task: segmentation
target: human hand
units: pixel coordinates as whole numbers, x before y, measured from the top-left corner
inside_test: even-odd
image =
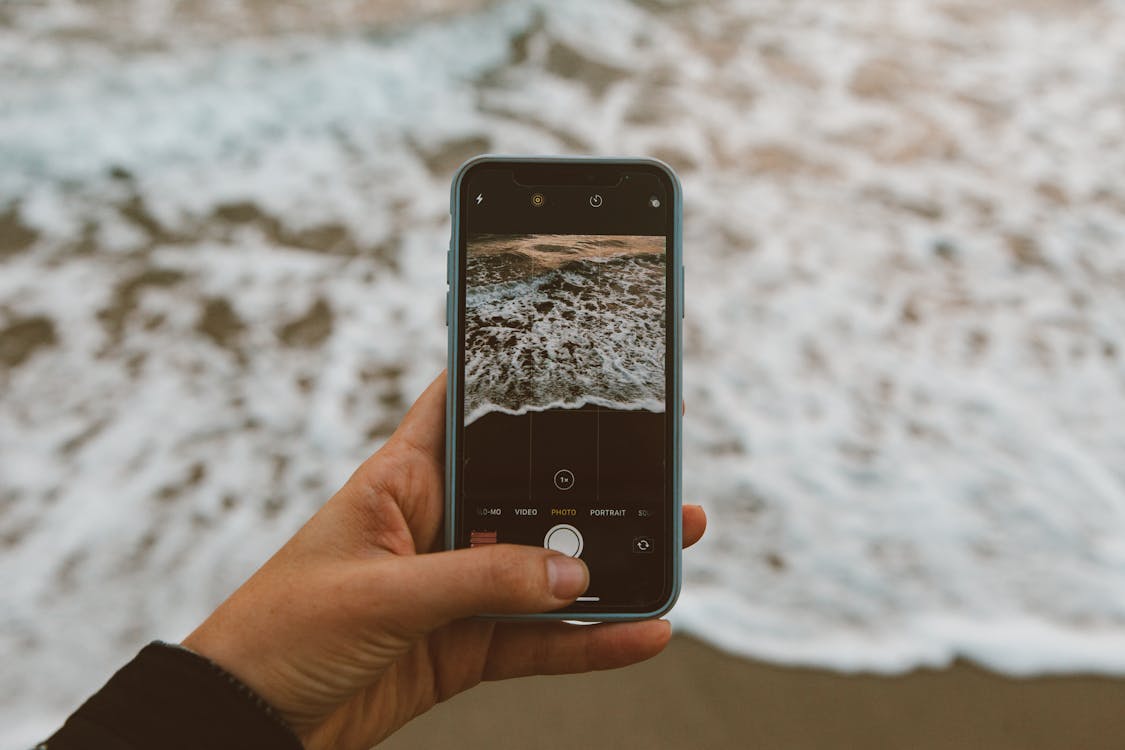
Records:
[[[570,604],[589,584],[584,563],[545,549],[516,545],[498,545],[466,550],[442,551],[445,376],[439,376],[419,398],[394,434],[286,544],[182,643],[237,676],[283,716],[308,749],[366,750],[421,713],[479,682],[531,675],[573,673],[621,667],[650,658],[662,650],[671,636],[666,620],[580,626],[563,623],[499,623],[465,618],[484,612],[504,614],[547,612]],[[688,546],[701,538],[707,521],[701,507],[683,507],[683,543]]]

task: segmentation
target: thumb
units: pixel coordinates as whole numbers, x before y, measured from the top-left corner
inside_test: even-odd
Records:
[[[391,576],[380,576],[384,595],[380,597],[391,621],[419,634],[431,631],[453,620],[480,614],[520,614],[546,612],[571,604],[589,586],[589,573],[583,561],[545,549],[520,545],[503,544],[398,558],[395,563],[401,567]]]

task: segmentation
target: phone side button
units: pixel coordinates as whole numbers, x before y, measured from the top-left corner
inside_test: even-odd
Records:
[[[681,297],[680,301],[681,307],[681,317],[686,319],[686,282],[685,278],[686,270],[682,265],[681,270]]]
[[[450,293],[447,289],[446,295],[445,306],[445,324],[447,328],[449,326],[450,314]]]

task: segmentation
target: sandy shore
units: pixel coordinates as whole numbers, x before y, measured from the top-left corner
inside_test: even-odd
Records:
[[[814,670],[784,668],[734,658],[692,639],[678,637],[664,654],[651,662],[616,672],[552,678],[533,678],[485,685],[457,697],[403,729],[380,747],[394,750],[431,747],[488,748],[886,748],[984,748],[989,750],[1055,748],[1120,748],[1125,746],[1125,680],[1085,677],[1008,679],[963,663],[943,671],[921,671],[898,677],[848,676]]]
[[[0,709],[0,737],[71,711],[148,637],[187,632],[290,536],[388,434],[446,360],[445,298],[449,176],[476,152],[646,154],[669,160],[685,184],[685,497],[707,505],[713,528],[690,558],[678,615],[707,634],[745,621],[744,642],[764,651],[784,623],[797,623],[824,651],[807,657],[836,664],[841,637],[854,664],[881,664],[886,621],[907,623],[893,654],[898,663],[957,647],[1028,668],[1110,666],[1125,676],[1125,597],[1125,528],[1122,426],[1125,422],[1125,126],[1125,5],[1119,0],[920,0],[916,2],[784,0],[497,2],[490,0],[26,0],[0,4]],[[855,679],[742,664],[682,642],[657,663],[627,673],[486,687],[436,712],[396,746],[762,747],[1125,747],[1108,728],[1125,702],[1111,682],[1009,683],[966,668],[901,680]],[[998,644],[992,622],[1012,623]]]

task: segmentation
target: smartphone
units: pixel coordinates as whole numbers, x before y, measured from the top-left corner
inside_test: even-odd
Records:
[[[583,559],[590,570],[590,587],[572,606],[531,619],[613,620],[658,617],[672,608],[680,588],[681,524],[681,321],[683,313],[683,272],[681,256],[681,189],[672,168],[653,159],[479,156],[465,163],[454,176],[451,193],[452,234],[448,259],[449,288],[447,314],[449,338],[446,450],[446,545],[450,550],[505,542],[541,546]]]

